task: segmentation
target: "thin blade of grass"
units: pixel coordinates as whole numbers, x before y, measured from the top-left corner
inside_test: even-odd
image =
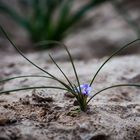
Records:
[[[74,1],[75,0],[67,0],[63,2],[60,8],[59,16],[58,21],[56,27],[55,34],[61,33],[62,32],[63,34],[65,26],[67,22],[69,19],[70,14],[72,5]]]
[[[40,67],[30,60],[22,53],[20,49],[16,47],[16,46],[11,40],[5,31],[0,24],[0,28],[1,30],[9,41],[19,54],[31,64],[43,72],[47,74],[57,81],[70,90],[72,89],[66,84],[51,74]]]
[[[54,24],[53,20],[53,16],[56,9],[55,10],[56,6],[56,2],[51,0],[48,0],[46,4],[46,12],[44,16],[44,19],[42,20],[43,24],[42,29],[42,35],[43,39],[50,39],[52,35],[54,25],[52,24]]]
[[[11,80],[23,78],[33,78],[34,76],[34,78],[38,77],[42,78],[40,77],[45,78],[49,79],[47,78],[49,78],[53,80],[55,80],[51,77],[39,75],[24,75],[22,76],[18,76],[12,77],[5,79],[1,80],[0,83],[3,83]],[[70,92],[76,97],[78,96],[73,92],[71,90],[68,92]],[[61,88],[61,87],[60,86],[60,88]]]
[[[126,48],[130,47],[130,45],[138,41],[140,41],[140,38],[137,39],[127,44],[116,51],[101,65],[93,77],[90,83],[90,87],[92,85],[97,75],[104,65],[113,57],[117,54],[122,51]]]
[[[52,87],[54,86],[35,86],[33,87],[29,87],[16,89],[8,90],[4,91],[0,91],[0,94],[13,92],[26,90],[35,89],[46,89],[44,88],[51,89],[59,89],[67,91],[70,91],[67,89],[59,87],[54,87],[56,86]]]
[[[41,77],[39,78],[43,77],[41,78],[47,78],[48,80],[48,78],[52,79],[52,77],[45,76],[39,75],[22,75],[24,76],[19,76],[11,77],[6,79],[0,80],[1,84],[3,82],[5,82],[16,79],[25,78],[29,78],[32,77],[30,78],[37,77]]]
[[[33,13],[31,19],[32,26],[33,26],[35,30],[36,28],[36,33],[40,33],[40,27],[42,23],[41,20],[42,16],[41,13],[40,0],[34,0],[32,1],[32,5]]]
[[[67,81],[70,85],[73,90],[74,90],[73,86],[69,79],[63,71],[56,62],[53,57],[49,54],[49,58],[50,57],[52,61],[60,71],[66,79]]]
[[[65,44],[62,43],[58,41],[47,40],[46,42],[46,40],[41,42],[35,45],[39,46],[38,45],[40,46],[41,45],[56,44],[62,46],[63,46],[66,51],[68,55],[73,68],[76,78],[78,85],[80,88],[80,84],[78,76],[76,70],[72,57],[69,51],[65,45]]]
[[[119,87],[124,87],[122,86],[127,87],[131,87],[132,86],[136,87],[140,87],[140,84],[117,84],[119,85],[115,85],[107,87],[95,93],[87,102],[87,104],[97,95],[102,92],[109,89]]]
[[[38,45],[43,45],[54,44],[54,43],[58,45],[63,46],[66,51],[68,55],[74,71],[74,73],[76,77],[77,82],[80,89],[80,93],[81,92],[80,83],[77,73],[73,60],[73,59],[69,51],[65,45],[65,44],[62,43],[58,41],[46,40],[48,41],[43,41],[37,44]]]
[[[66,51],[68,55],[74,71],[74,73],[76,77],[77,82],[80,89],[80,93],[81,92],[80,83],[76,70],[72,57],[69,51],[65,45],[65,44],[62,43],[58,41],[47,40],[48,41],[44,40],[46,41],[43,41],[37,44],[37,46],[44,45],[52,44],[56,44],[62,46],[63,46]]]
[[[80,90],[80,94],[81,92],[80,83],[77,73],[73,60],[73,59],[69,51],[65,45],[65,44],[62,43],[58,41],[46,40],[48,41],[43,41],[36,45],[41,45],[54,44],[54,43],[64,47],[64,48],[66,51],[68,55],[73,68],[75,76],[76,76],[76,79]]]
[[[80,83],[78,75],[74,64],[73,59],[70,52],[69,52],[68,48],[64,45],[63,45],[68,55],[73,68],[76,78],[80,91],[81,94],[81,92]]]

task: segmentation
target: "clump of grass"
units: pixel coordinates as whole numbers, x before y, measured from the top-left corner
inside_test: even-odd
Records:
[[[74,95],[78,103],[81,110],[82,111],[86,112],[89,102],[97,95],[104,91],[112,88],[130,86],[140,87],[140,84],[135,84],[131,83],[127,84],[123,84],[115,85],[104,88],[90,96],[90,93],[92,89],[92,84],[94,83],[95,79],[100,71],[107,62],[113,57],[120,52],[127,48],[135,42],[139,41],[140,39],[137,39],[127,44],[116,51],[101,65],[91,80],[92,81],[88,84],[81,84],[77,73],[76,68],[74,64],[73,59],[70,52],[65,45],[61,43],[56,41],[51,41],[47,43],[56,43],[63,46],[65,49],[69,57],[75,76],[77,83],[72,83],[68,77],[63,71],[60,66],[59,66],[51,55],[49,55],[52,61],[60,71],[63,75],[67,81],[67,83],[64,82],[53,75],[47,71],[43,69],[36,64],[30,60],[22,53],[20,49],[16,47],[16,45],[12,42],[7,34],[4,29],[0,26],[0,28],[1,30],[12,45],[23,58],[24,58],[31,64],[46,74],[47,74],[46,76],[38,75],[28,75],[13,77],[6,79],[0,81],[0,83],[15,79],[19,78],[28,77],[36,77],[49,78],[54,80],[61,84],[63,86],[40,86],[23,88],[15,89],[4,91],[0,91],[0,94],[9,92],[13,92],[18,91],[32,89],[46,88],[59,89],[67,91]]]
[[[86,13],[92,8],[102,3],[108,1],[106,0],[91,0],[86,4],[78,9],[74,12],[72,10],[73,5],[74,7],[75,1],[73,0],[19,0],[19,3],[24,5],[24,12],[26,12],[22,15],[18,12],[9,6],[8,6],[1,1],[0,4],[0,12],[2,12],[8,15],[20,26],[26,30],[31,38],[34,42],[38,42],[44,40],[55,40],[59,41],[63,39],[71,30],[71,29],[77,22],[81,20]],[[50,47],[48,46],[54,46],[52,45],[47,45],[42,48],[46,49]],[[57,18],[53,17],[57,12]]]

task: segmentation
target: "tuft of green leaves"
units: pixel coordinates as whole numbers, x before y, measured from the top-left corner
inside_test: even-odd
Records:
[[[34,42],[39,42],[43,40],[55,40],[59,41],[63,39],[68,33],[75,24],[82,19],[85,14],[92,8],[102,3],[108,1],[106,0],[90,0],[89,3],[88,3],[83,6],[82,6],[74,12],[73,13],[72,8],[75,4],[74,0],[19,0],[19,4],[23,7],[24,5],[24,11],[28,11],[22,15],[14,9],[8,6],[1,1],[0,4],[0,12],[2,12],[8,15],[18,24],[27,31],[31,38]],[[50,47],[50,45],[47,45],[43,48],[47,48],[46,49]],[[56,17],[54,16],[57,15]]]
[[[18,76],[5,79],[1,79],[0,82],[1,83],[5,82],[19,78],[23,78],[26,77],[30,78],[37,77],[48,78],[53,80],[56,81],[64,87],[58,86],[45,86],[27,87],[17,89],[13,89],[4,91],[0,91],[0,94],[5,93],[14,92],[24,90],[34,89],[47,88],[58,89],[70,92],[76,99],[78,103],[81,110],[82,111],[86,112],[87,111],[89,102],[97,95],[106,90],[113,88],[119,87],[123,87],[127,86],[129,87],[133,86],[136,87],[140,87],[140,84],[135,84],[131,83],[127,84],[120,84],[107,87],[102,89],[95,93],[90,97],[89,96],[89,92],[91,89],[91,87],[96,77],[105,64],[113,57],[120,52],[129,47],[134,43],[138,41],[140,41],[140,38],[137,39],[125,45],[113,53],[99,68],[91,80],[90,84],[83,84],[81,85],[78,74],[77,73],[75,65],[73,61],[73,59],[70,52],[67,47],[63,44],[57,41],[48,41],[42,45],[48,44],[46,45],[54,43],[58,45],[62,45],[66,51],[69,57],[69,59],[73,69],[77,83],[75,84],[72,83],[68,77],[54,59],[51,55],[49,55],[51,60],[63,75],[67,82],[68,83],[64,82],[53,75],[47,71],[43,69],[36,64],[30,60],[22,53],[20,49],[16,47],[16,45],[12,42],[7,34],[0,24],[0,30],[1,30],[12,45],[22,57],[35,67],[43,72],[43,73],[47,74],[47,76],[43,75],[30,75]]]

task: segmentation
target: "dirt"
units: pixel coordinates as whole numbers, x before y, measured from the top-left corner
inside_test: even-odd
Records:
[[[5,140],[126,140],[140,140],[140,102],[139,104],[140,96],[140,89],[135,87],[122,87],[105,91],[97,96],[90,102],[88,111],[85,113],[80,111],[76,103],[74,98],[64,91],[49,89],[39,89],[27,91],[20,91],[1,95],[0,104],[0,139]],[[139,61],[140,57],[132,55],[133,56],[117,57],[111,60],[104,68],[97,77],[93,86],[92,94],[105,87],[110,85],[122,83],[140,83],[139,74],[140,65]],[[40,70],[35,69],[32,65],[28,64],[24,59],[19,59],[19,56],[14,55],[12,56],[7,56],[5,59],[1,60],[1,77],[9,77],[17,75],[38,74],[42,74]],[[81,83],[88,83],[97,69],[106,58],[107,57],[100,59],[82,60],[80,61],[76,60],[75,62],[78,73],[79,74]],[[6,90],[16,88],[42,85],[45,86],[47,85],[62,86],[54,81],[49,79],[37,78],[21,78],[23,79],[14,80],[1,84],[1,89]],[[41,52],[37,54],[28,54],[28,58],[34,58],[34,61],[57,77],[65,81],[65,80],[53,64],[49,61],[37,57],[42,56]],[[72,82],[76,83],[75,77],[70,62],[63,62],[59,61],[59,63],[69,77]],[[5,65],[4,62],[8,62]]]

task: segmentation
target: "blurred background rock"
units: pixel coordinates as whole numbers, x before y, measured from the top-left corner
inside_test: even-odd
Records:
[[[140,1],[138,0],[96,0],[97,4],[89,8],[76,23],[71,26],[67,33],[63,35],[62,39],[58,39],[67,45],[76,59],[87,59],[95,57],[102,57],[110,54],[119,47],[139,37],[140,37]],[[12,18],[2,8],[3,4],[13,9],[24,18],[30,17],[33,11],[30,7],[27,2],[29,0],[0,0],[0,23],[8,32],[16,44],[26,52],[41,50],[37,48],[36,50],[35,46],[36,42],[39,42],[39,40],[33,40],[30,35],[28,31],[26,30]],[[72,6],[71,4],[70,10],[74,13],[80,9],[81,7],[86,5],[92,2],[92,0],[74,0]],[[0,39],[0,48],[1,52],[5,50],[6,52],[13,53],[13,49],[9,47],[9,42],[2,37]],[[135,54],[140,52],[139,42],[133,45],[136,46],[129,49],[121,54],[130,54],[134,53]],[[63,55],[63,51],[58,47],[52,48],[51,51],[57,51],[58,58]],[[57,24],[56,20],[58,17],[59,8],[57,8],[53,14],[54,22]],[[56,7],[64,0],[56,0]],[[50,49],[46,51],[43,50],[42,53],[47,53]],[[54,38],[43,38],[54,40],[57,40]],[[59,31],[55,36],[60,36]],[[38,39],[41,35],[41,33],[38,33]],[[40,32],[44,31],[43,27]],[[33,0],[36,1],[38,0]]]

